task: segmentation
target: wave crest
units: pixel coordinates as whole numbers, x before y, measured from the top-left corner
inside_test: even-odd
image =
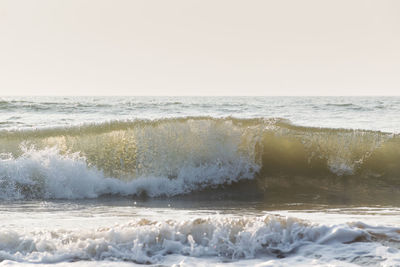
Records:
[[[282,186],[299,183],[306,185],[331,181],[325,185],[345,178],[354,181],[372,181],[376,185],[382,182],[386,186],[398,186],[400,171],[400,141],[398,135],[373,131],[315,128],[295,126],[282,119],[248,119],[195,117],[189,118],[154,120],[122,121],[93,125],[32,131],[0,132],[0,141],[2,156],[0,162],[1,198],[35,197],[54,198],[70,198],[95,197],[104,194],[139,195],[144,193],[150,196],[171,196],[233,183],[243,180],[254,179],[258,181],[261,187]]]

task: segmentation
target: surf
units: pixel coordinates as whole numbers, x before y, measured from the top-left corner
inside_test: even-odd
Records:
[[[395,262],[398,251],[393,248],[384,248],[389,240],[394,247],[400,241],[399,228],[382,226],[376,227],[359,222],[326,226],[312,223],[298,219],[270,215],[254,217],[230,218],[216,215],[212,217],[188,219],[180,221],[172,220],[151,220],[145,219],[135,220],[122,224],[116,224],[112,227],[105,227],[83,230],[73,230],[63,229],[17,232],[5,229],[0,230],[0,246],[5,249],[1,252],[0,259],[28,263],[43,263],[52,264],[60,262],[117,260],[142,264],[155,264],[165,261],[170,255],[189,256],[193,258],[211,259],[216,258],[232,262],[249,259],[273,260],[285,258],[295,261],[297,257],[311,257],[314,261],[324,249],[323,260],[336,260],[338,249],[345,249],[352,245],[352,249],[360,253],[349,254],[347,260],[354,263],[361,263],[366,260],[381,261],[380,255],[386,252],[386,257]],[[383,252],[372,256],[364,252],[378,247]]]
[[[0,130],[0,197],[4,199],[25,198],[92,198],[107,194],[130,195],[134,196],[143,195],[153,197],[182,195],[208,189],[223,188],[227,190],[236,184],[250,181],[259,191],[282,191],[290,192],[294,190],[323,192],[341,192],[350,186],[359,193],[398,190],[400,183],[400,135],[376,131],[303,127],[281,118],[261,118],[251,119],[199,117],[187,117],[155,120],[114,121],[104,123],[31,130]]]

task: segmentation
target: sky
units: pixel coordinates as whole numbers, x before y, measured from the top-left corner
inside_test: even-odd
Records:
[[[67,0],[0,0],[0,95],[400,95],[400,1],[376,0],[276,0],[242,0]]]

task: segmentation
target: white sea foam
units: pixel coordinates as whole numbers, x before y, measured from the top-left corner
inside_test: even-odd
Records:
[[[65,154],[60,154],[56,147],[39,150],[32,148],[24,148],[24,153],[17,158],[3,154],[0,160],[0,199],[13,199],[36,198],[55,199],[60,198],[69,199],[92,198],[107,194],[130,195],[138,195],[145,194],[151,197],[162,196],[170,196],[187,193],[204,188],[227,184],[243,179],[251,179],[258,167],[239,157],[234,161],[224,162],[222,157],[218,162],[196,165],[191,162],[182,165],[173,179],[166,176],[145,175],[129,180],[123,180],[106,176],[94,167],[88,167],[86,160],[77,153]]]
[[[5,229],[0,230],[0,259],[10,262],[41,263],[51,263],[94,260],[111,261],[128,261],[141,264],[149,263],[153,264],[169,262],[180,258],[189,263],[194,261],[190,258],[200,258],[204,261],[215,262],[227,261],[245,265],[255,259],[254,263],[269,266],[294,262],[306,264],[317,263],[321,265],[341,266],[352,263],[358,264],[369,263],[385,266],[400,264],[400,251],[386,240],[398,244],[400,237],[399,228],[381,227],[371,227],[362,223],[331,225],[318,225],[292,218],[271,216],[257,217],[228,218],[216,216],[212,218],[200,218],[189,220],[150,221],[143,219],[124,224],[90,230],[73,231],[61,229],[19,233]],[[197,264],[203,262],[195,260]]]

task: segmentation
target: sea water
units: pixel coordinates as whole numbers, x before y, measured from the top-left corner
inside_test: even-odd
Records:
[[[0,265],[27,265],[56,264],[60,266],[129,266],[133,265],[180,266],[400,266],[400,97],[0,97]]]

